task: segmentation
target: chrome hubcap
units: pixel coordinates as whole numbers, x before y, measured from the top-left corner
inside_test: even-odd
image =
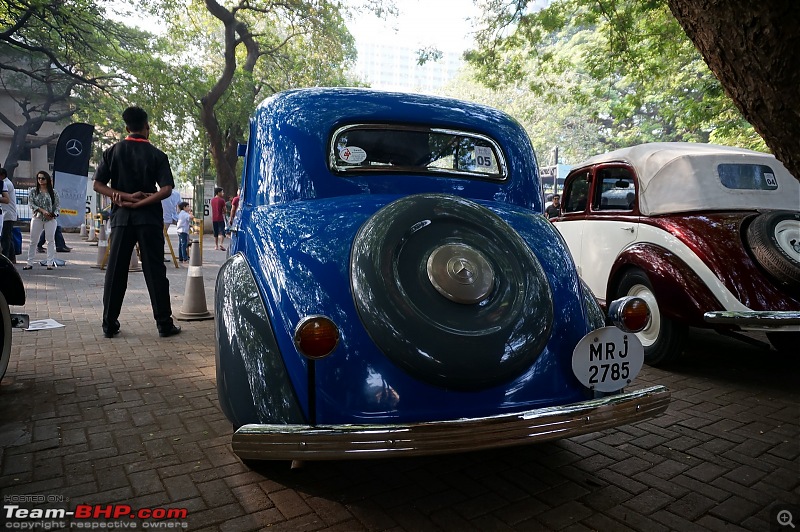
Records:
[[[430,282],[439,293],[452,301],[463,304],[473,304],[481,302],[489,296],[494,286],[494,272],[490,264],[483,254],[471,247],[463,244],[446,244],[435,249],[428,258],[427,265],[427,272]]]
[[[775,230],[775,237],[778,244],[784,251],[796,261],[800,263],[800,222],[793,220],[783,220],[776,225]]]

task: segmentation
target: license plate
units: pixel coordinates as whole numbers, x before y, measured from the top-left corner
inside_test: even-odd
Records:
[[[620,390],[632,382],[641,370],[644,359],[644,348],[635,334],[624,332],[616,327],[610,326],[593,331],[582,338],[573,351],[572,364],[573,373],[580,382],[588,388],[603,392],[612,392]]]
[[[11,324],[13,328],[21,328],[25,329],[29,327],[29,316],[26,314],[11,314]]]

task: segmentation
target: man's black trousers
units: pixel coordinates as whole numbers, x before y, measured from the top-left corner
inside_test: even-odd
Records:
[[[134,247],[138,242],[141,263],[153,310],[153,314],[159,331],[169,330],[172,326],[169,286],[164,259],[164,242],[163,225],[130,225],[115,227],[111,230],[109,256],[105,280],[103,300],[104,307],[103,318],[103,330],[119,328],[118,321],[127,287],[130,261]]]

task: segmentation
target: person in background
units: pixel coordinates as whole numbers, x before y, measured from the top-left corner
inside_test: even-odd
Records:
[[[557,218],[560,214],[560,196],[557,194],[552,196],[552,204],[545,209],[545,214],[548,219],[552,219]]]
[[[177,231],[179,239],[179,261],[184,263],[189,261],[188,248],[189,234],[191,221],[194,219],[188,202],[180,202],[178,205]]]
[[[60,203],[58,193],[54,190],[51,176],[48,172],[40,171],[37,175],[37,186],[30,189],[28,199],[31,212],[31,220],[27,264],[23,269],[28,270],[33,268],[35,249],[36,245],[34,241],[44,228],[49,245],[47,253],[46,266],[49,271],[55,268],[55,247],[54,238],[57,224],[56,219],[60,213]]]
[[[0,168],[0,201],[0,212],[2,212],[2,222],[0,232],[0,252],[9,259],[13,263],[17,262],[13,243],[12,233],[14,225],[18,218],[17,214],[15,189],[12,182],[4,168]]]
[[[173,189],[169,197],[163,200],[162,201],[163,218],[165,239],[165,244],[168,243],[169,236],[168,231],[169,228],[172,224],[177,222],[179,210],[178,205],[182,202],[180,194],[177,190]],[[165,256],[164,261],[169,263],[170,259],[167,255],[167,250],[165,250]],[[169,253],[174,257],[174,252],[170,243],[170,249]]]
[[[182,202],[180,193],[176,190],[173,189],[169,197],[163,200],[162,199],[163,220],[165,227],[169,227],[172,223],[176,223],[178,219],[178,215],[180,211],[179,204]]]
[[[56,252],[62,253],[63,252],[69,252],[73,249],[66,245],[65,239],[64,239],[60,223],[57,222],[57,224],[54,238],[56,247]],[[46,232],[42,231],[39,238],[37,246],[37,251],[40,253],[46,253],[46,248],[44,247],[45,241],[45,233]]]
[[[232,199],[231,204],[230,218],[229,219],[231,224],[233,224],[234,218],[239,206],[240,196],[240,191],[238,191],[236,196]]]
[[[112,233],[104,286],[102,327],[105,338],[112,338],[120,332],[119,318],[127,286],[130,259],[137,243],[141,254],[141,262],[159,336],[167,337],[180,333],[182,329],[173,323],[168,280],[164,263],[164,227],[161,200],[169,197],[174,187],[174,180],[167,155],[149,143],[150,127],[147,113],[140,107],[133,106],[125,109],[122,115],[129,136],[104,151],[94,176],[94,191],[112,198],[113,206],[110,217]]]
[[[214,190],[214,196],[211,200],[212,223],[215,242],[215,250],[224,250],[223,244],[225,237],[225,212],[226,208],[223,189],[217,186]]]

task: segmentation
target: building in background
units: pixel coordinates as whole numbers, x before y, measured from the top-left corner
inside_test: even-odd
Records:
[[[442,57],[435,61],[429,61],[422,65],[418,65],[418,53],[419,47],[397,44],[388,40],[384,42],[368,41],[358,45],[359,57],[357,67],[357,75],[372,87],[384,90],[427,93],[433,93],[456,75],[463,65],[461,57],[463,51],[456,50],[442,51]]]
[[[358,59],[355,69],[356,76],[374,89],[409,92],[433,93],[455,77],[464,65],[463,53],[474,45],[474,34],[477,29],[481,11],[472,0],[405,0],[397,4],[399,11],[398,17],[385,21],[362,13],[348,23],[348,28],[356,40]],[[420,49],[436,49],[443,54],[438,60],[431,60],[422,65],[417,64]],[[527,7],[528,11],[537,11],[550,5],[552,0],[530,0]]]

